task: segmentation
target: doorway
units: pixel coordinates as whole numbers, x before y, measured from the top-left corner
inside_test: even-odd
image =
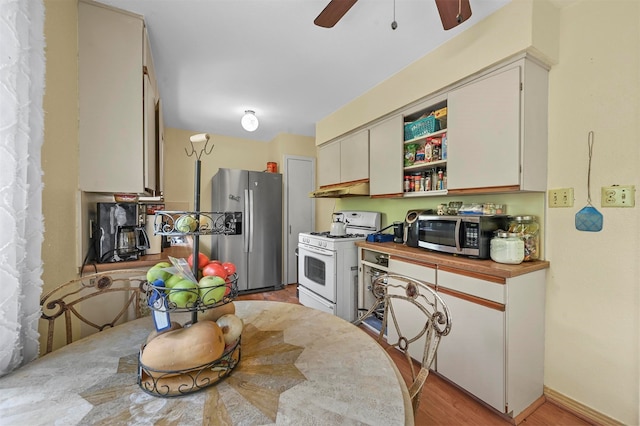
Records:
[[[283,228],[284,236],[284,284],[297,283],[297,257],[295,251],[297,247],[299,233],[313,231],[315,227],[315,199],[309,197],[309,193],[315,189],[315,158],[311,157],[291,156],[284,156],[284,168],[283,172],[284,186],[284,224]]]

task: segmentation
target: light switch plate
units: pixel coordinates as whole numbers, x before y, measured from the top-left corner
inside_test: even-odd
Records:
[[[631,185],[614,185],[601,188],[601,207],[635,207],[635,186]]]
[[[549,207],[553,208],[558,207],[572,207],[574,203],[574,193],[573,188],[561,188],[559,189],[553,189],[548,191],[548,203]]]

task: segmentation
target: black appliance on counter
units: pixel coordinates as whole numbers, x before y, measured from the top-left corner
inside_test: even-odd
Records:
[[[418,242],[419,238],[418,227],[418,217],[424,211],[416,210],[409,210],[406,215],[404,224],[403,229],[404,238],[404,242],[407,246],[416,248],[419,247]]]
[[[145,229],[146,209],[145,204],[131,203],[97,203],[96,217],[96,224],[93,234],[94,244],[97,262],[102,263],[136,260],[150,247],[148,236]]]

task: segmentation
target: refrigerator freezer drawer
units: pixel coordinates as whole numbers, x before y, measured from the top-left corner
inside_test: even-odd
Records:
[[[316,309],[336,316],[336,309],[335,304],[331,303],[319,296],[302,286],[298,286],[299,296],[299,301],[302,305]]]

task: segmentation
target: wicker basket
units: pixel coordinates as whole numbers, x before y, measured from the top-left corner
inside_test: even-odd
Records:
[[[440,123],[433,114],[410,123],[405,124],[404,131],[404,137],[405,141],[409,140],[429,134],[440,130]]]

